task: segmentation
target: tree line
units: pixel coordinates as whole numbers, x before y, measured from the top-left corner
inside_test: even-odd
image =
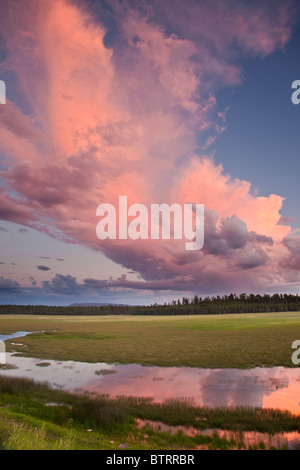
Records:
[[[252,313],[277,312],[300,311],[300,297],[296,294],[275,294],[271,295],[249,294],[243,293],[239,295],[234,294],[212,297],[203,297],[195,295],[191,298],[186,297],[161,304],[156,303],[151,305],[99,305],[50,306],[44,305],[0,305],[0,314],[18,314],[49,315],[199,315],[235,313]]]

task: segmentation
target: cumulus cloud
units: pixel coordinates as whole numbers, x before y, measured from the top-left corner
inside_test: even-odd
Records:
[[[43,287],[44,291],[48,291],[60,294],[73,295],[71,294],[77,293],[80,288],[79,284],[77,282],[75,277],[70,275],[66,275],[56,274],[54,278],[50,281],[43,281]]]
[[[1,294],[12,294],[19,293],[20,291],[20,284],[17,282],[11,279],[7,279],[2,276],[0,276],[0,290]]]
[[[124,278],[114,282],[122,288],[176,289],[185,286],[206,290],[224,289],[243,284],[250,287],[269,284],[272,273],[282,268],[283,258],[294,249],[285,241],[290,231],[289,224],[283,224],[280,213],[284,197],[272,194],[262,197],[253,193],[250,182],[232,178],[205,153],[226,128],[226,110],[219,110],[216,101],[217,89],[242,84],[243,75],[239,60],[245,57],[264,57],[286,44],[290,38],[293,2],[227,1],[226,6],[220,1],[165,1],[151,0],[111,2],[115,22],[113,27],[101,20],[106,14],[101,5],[87,11],[86,3],[63,0],[28,0],[25,5],[15,0],[4,0],[0,23],[7,53],[0,69],[13,75],[12,94],[23,98],[8,101],[0,123],[1,152],[7,156],[1,174],[6,186],[0,189],[0,218],[35,228],[66,242],[82,244],[103,252],[107,257],[142,276],[142,281],[133,283]],[[184,250],[184,241],[146,240],[99,241],[96,236],[96,208],[102,201],[117,205],[118,197],[123,194],[128,196],[128,203],[201,203],[205,205],[205,244],[202,251],[189,253]],[[50,282],[44,283],[44,289],[71,291],[78,286],[75,278],[58,275]],[[84,286],[101,285],[101,281],[86,280]],[[51,270],[45,266],[36,266],[41,270]]]
[[[283,268],[286,268],[290,270],[295,270],[299,271],[300,269],[300,236],[298,235],[296,236],[290,237],[286,237],[283,241],[283,245],[287,248],[288,252],[288,254],[280,263]]]

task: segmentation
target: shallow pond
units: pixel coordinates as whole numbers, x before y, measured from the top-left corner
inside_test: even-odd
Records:
[[[143,397],[151,397],[156,401],[161,402],[167,399],[190,399],[197,405],[212,407],[221,406],[245,406],[271,408],[277,408],[295,413],[300,413],[300,370],[296,368],[287,369],[282,367],[266,368],[257,368],[244,370],[236,369],[203,369],[183,367],[152,367],[133,364],[84,363],[69,361],[57,361],[18,356],[11,353],[6,353],[6,366],[0,366],[0,373],[5,375],[26,377],[48,382],[53,386],[72,391],[77,389],[102,394],[107,394],[113,397],[121,395]]]
[[[6,364],[0,367],[0,373],[12,376],[32,378],[41,381],[47,381],[50,385],[72,391],[77,389],[102,394],[107,394],[113,397],[121,395],[143,397],[150,397],[159,402],[169,399],[190,399],[197,405],[210,407],[229,406],[244,406],[270,408],[277,408],[283,410],[288,410],[294,413],[300,413],[300,368],[286,368],[282,367],[243,369],[211,369],[183,367],[163,367],[145,366],[138,364],[113,364],[47,360],[20,356],[13,353],[6,353]],[[17,332],[9,338],[25,336],[29,332]]]
[[[300,413],[300,368],[287,368],[281,367],[244,369],[209,369],[182,367],[165,367],[143,366],[139,364],[122,364],[88,363],[69,361],[59,361],[26,357],[13,353],[6,353],[6,364],[0,366],[0,374],[18,377],[32,378],[38,381],[47,381],[51,386],[71,391],[86,391],[98,394],[106,394],[112,397],[121,396],[151,397],[154,401],[161,402],[167,399],[189,399],[196,405],[212,407],[242,406],[272,408],[291,411],[293,413]],[[299,433],[289,433],[272,436],[272,445],[287,443],[289,448],[299,448]],[[267,445],[271,445],[270,436],[256,433],[247,433],[242,437],[250,443],[264,441]],[[12,335],[0,335],[0,341],[24,336],[31,332],[17,332]]]

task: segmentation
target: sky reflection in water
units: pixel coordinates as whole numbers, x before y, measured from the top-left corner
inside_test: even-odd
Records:
[[[146,397],[151,397],[156,401],[161,402],[166,399],[181,398],[187,398],[193,400],[195,404],[212,407],[221,406],[251,406],[268,408],[272,407],[290,411],[296,413],[300,413],[300,369],[279,367],[269,368],[258,368],[245,370],[233,369],[202,369],[183,367],[148,367],[137,364],[122,365],[118,364],[94,363],[84,363],[69,361],[52,361],[17,356],[12,353],[7,353],[6,363],[18,367],[13,369],[0,369],[0,373],[5,375],[30,377],[40,381],[47,381],[53,386],[73,391],[79,388],[84,390],[101,394],[108,394],[113,397],[120,395]]]

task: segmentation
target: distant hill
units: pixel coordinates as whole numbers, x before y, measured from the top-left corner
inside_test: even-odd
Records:
[[[110,306],[127,306],[126,304],[122,304],[108,303],[72,303],[74,304],[70,304],[69,307],[93,307]]]

